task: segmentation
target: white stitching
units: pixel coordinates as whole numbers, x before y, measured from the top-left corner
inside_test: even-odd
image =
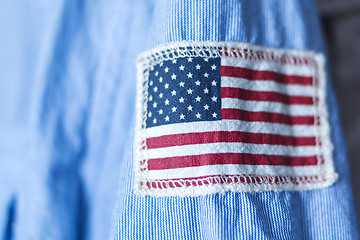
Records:
[[[137,97],[137,122],[134,147],[135,149],[135,193],[140,195],[163,196],[196,196],[214,193],[223,193],[229,191],[241,191],[254,192],[288,190],[307,190],[329,186],[336,181],[337,175],[334,171],[332,157],[332,145],[330,139],[330,129],[327,120],[328,115],[326,107],[325,96],[325,83],[324,60],[323,56],[314,52],[283,49],[274,49],[261,47],[243,43],[229,42],[193,42],[185,41],[183,42],[173,43],[162,45],[152,50],[140,54],[137,58],[137,74],[138,78]],[[269,176],[249,175],[245,174],[241,175],[233,176],[210,177],[199,180],[149,180],[147,176],[148,171],[147,166],[147,157],[143,155],[147,148],[145,131],[140,130],[146,127],[147,109],[149,70],[162,61],[171,60],[182,57],[206,57],[210,58],[219,57],[222,55],[247,59],[253,61],[267,61],[279,64],[304,65],[312,66],[318,70],[314,74],[313,78],[317,85],[317,91],[313,96],[314,101],[318,98],[317,109],[317,116],[320,116],[321,125],[318,125],[316,117],[317,132],[316,143],[318,148],[317,157],[327,160],[323,163],[318,162],[319,170],[319,176],[309,177]],[[149,188],[146,184],[152,184],[156,184],[156,188]],[[175,184],[180,187],[174,188]],[[279,184],[283,185],[279,188]]]
[[[145,187],[139,194],[145,196],[145,195],[156,196],[199,196],[214,193],[224,193],[229,191],[240,192],[238,191],[253,192],[275,191],[288,190],[309,190],[317,188],[329,186],[337,179],[336,174],[328,177],[324,176],[296,177],[282,176],[255,176],[243,174],[245,175],[213,177],[210,177],[198,180],[188,180],[184,179],[176,180],[148,180],[147,184],[155,184],[156,188]],[[278,189],[280,184],[282,184],[282,188]]]

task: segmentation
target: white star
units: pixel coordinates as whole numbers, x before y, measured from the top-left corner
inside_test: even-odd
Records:
[[[161,108],[159,111],[160,116],[162,113],[163,115],[163,110]]]
[[[197,119],[201,118],[201,114],[199,113],[197,113],[196,116],[196,118],[199,118]]]
[[[217,114],[215,112],[212,114],[213,118],[217,118]]]
[[[153,81],[150,81],[149,85],[152,86],[153,85]]]
[[[161,68],[163,66],[163,62],[161,62],[160,65]]]
[[[169,121],[169,116],[166,116],[165,119],[165,121]]]
[[[159,79],[159,82],[163,82],[163,78],[161,76]]]
[[[182,96],[179,100],[180,103],[183,103],[184,102],[184,98]]]
[[[153,120],[154,125],[155,124],[157,123],[157,119],[155,117]]]
[[[204,91],[205,94],[209,93],[209,89],[207,88],[205,88]]]
[[[209,74],[206,72],[205,74],[204,72],[204,77],[208,78]]]
[[[155,76],[158,76],[159,72],[158,74],[158,70],[155,74]]]
[[[153,100],[153,96],[151,94],[149,97],[149,101],[152,101]]]
[[[214,79],[212,82],[212,86],[216,86],[217,83]]]
[[[188,62],[192,62],[193,59],[190,57],[188,58]]]
[[[154,92],[157,92],[158,90],[158,88],[156,87],[154,87]]]
[[[155,101],[153,104],[154,109],[155,108],[157,107],[157,103]]]
[[[192,73],[190,71],[187,75],[188,78],[192,78]]]
[[[192,111],[193,107],[190,105],[186,108],[188,108],[188,111]]]
[[[188,94],[192,94],[193,90],[192,89],[188,89],[187,92]]]
[[[170,71],[169,70],[169,68],[167,67],[163,70],[166,72]]]
[[[180,84],[180,87],[184,87],[184,82],[180,82],[179,86]]]
[[[178,68],[182,71],[184,70],[184,66],[182,65]]]
[[[198,96],[195,98],[197,102],[200,102],[201,101],[201,97]]]
[[[212,70],[216,70],[216,65],[214,63],[211,67]]]
[[[204,110],[209,110],[209,106],[207,104],[205,105],[204,106]]]
[[[167,98],[165,101],[165,105],[169,105],[169,100]]]
[[[159,98],[162,98],[163,96],[163,94],[161,92],[159,95]]]
[[[214,96],[211,98],[213,102],[217,102],[217,97]]]
[[[185,118],[184,114],[181,114],[180,117],[180,119],[184,119]]]
[[[154,66],[153,66],[150,68],[152,72],[154,70]]]
[[[200,81],[198,80],[194,83],[198,86],[200,85]]]
[[[175,96],[176,95],[176,91],[174,90],[171,92],[172,96]]]
[[[198,70],[202,67],[198,64],[196,66],[197,71]]]
[[[169,84],[167,83],[164,85],[165,89],[168,89],[169,88]]]
[[[172,112],[176,112],[177,108],[175,106],[172,108]]]
[[[176,75],[174,74],[172,74],[171,79],[174,80],[176,79]]]
[[[208,62],[209,59],[208,58],[204,58],[204,61],[207,62]]]
[[[152,116],[152,112],[150,111],[148,114],[149,118],[150,117]]]
[[[172,63],[176,63],[177,61],[177,59],[173,59],[172,62]]]

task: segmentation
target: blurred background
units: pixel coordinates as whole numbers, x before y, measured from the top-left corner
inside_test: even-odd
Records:
[[[0,112],[1,119],[0,132],[11,132],[13,139],[0,139],[0,147],[6,147],[14,141],[18,141],[17,134],[25,135],[21,129],[1,129],[1,126],[10,126],[9,122],[14,121],[13,117],[6,118],[5,113],[12,112],[11,116],[15,116],[16,126],[26,125],[26,121],[34,121],[23,117],[29,115],[23,110],[36,111],[25,106],[33,106],[27,100],[32,88],[36,89],[36,84],[40,84],[41,74],[48,65],[44,63],[49,61],[49,51],[53,48],[49,44],[54,42],[48,36],[54,36],[58,26],[56,26],[62,7],[63,0],[41,1],[22,1],[22,7],[18,9],[18,3],[4,0],[0,0],[0,33],[8,33],[0,35],[0,54],[6,51],[7,46],[11,44],[20,47],[16,49],[12,49],[12,55],[0,58],[1,76],[8,78],[0,80]],[[334,86],[337,94],[343,128],[349,157],[358,216],[360,216],[360,110],[360,0],[318,0],[318,6],[328,50],[330,66]],[[23,84],[22,79],[29,79],[28,86],[20,88],[24,90],[12,89],[6,92],[1,90],[5,88],[6,81],[13,81],[12,87],[17,87],[16,83]],[[11,24],[22,27],[22,29],[10,29]],[[27,71],[19,71],[11,66],[16,66]],[[19,105],[23,106],[22,111],[16,112]],[[39,26],[36,28],[27,26]],[[19,94],[14,97],[13,93]],[[40,62],[45,64],[34,64]]]
[[[346,143],[352,176],[352,180],[357,211],[358,220],[360,215],[360,148],[360,0],[318,0],[318,7],[323,26],[329,56],[330,68],[334,87],[337,95],[344,136]]]

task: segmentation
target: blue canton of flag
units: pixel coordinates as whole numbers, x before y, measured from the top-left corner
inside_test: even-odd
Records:
[[[168,124],[184,122],[204,121],[221,120],[221,100],[220,89],[221,85],[220,68],[220,58],[188,57],[190,58],[179,58],[172,60],[164,61],[154,66],[149,75],[148,89],[149,94],[147,110],[148,114],[146,123],[147,127],[158,126]]]

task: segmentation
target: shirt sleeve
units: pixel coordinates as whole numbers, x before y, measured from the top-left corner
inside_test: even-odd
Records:
[[[271,191],[255,193],[229,191],[224,194],[215,193],[204,196],[187,196],[183,197],[171,196],[160,197],[135,195],[134,190],[134,162],[131,143],[127,144],[128,153],[124,155],[120,176],[120,182],[114,226],[114,239],[135,239],[139,238],[170,239],[175,238],[186,239],[279,239],[304,238],[308,239],[333,238],[344,239],[357,237],[356,219],[353,202],[348,166],[339,121],[335,98],[329,77],[326,77],[326,101],[330,127],[330,137],[334,147],[332,154],[335,169],[339,176],[338,180],[332,185],[320,189],[301,191],[295,190]],[[183,41],[200,41],[237,42],[271,48],[291,49],[299,51],[311,51],[325,53],[315,3],[311,1],[258,1],[227,1],[222,3],[215,1],[174,1],[158,2],[147,6],[151,15],[140,17],[136,20],[143,23],[135,26],[133,32],[146,32],[148,37],[140,39],[135,35],[131,47],[138,49],[138,53],[166,44],[170,44]],[[135,82],[135,71],[127,76]],[[152,127],[157,122],[148,122]],[[139,45],[144,46],[140,52]],[[156,70],[148,74],[156,74]],[[131,136],[137,138],[134,132]]]

